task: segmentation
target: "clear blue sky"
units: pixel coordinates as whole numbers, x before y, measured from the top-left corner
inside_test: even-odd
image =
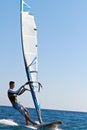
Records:
[[[87,96],[87,0],[42,0],[44,1],[38,0],[25,0],[30,5],[32,9],[32,13],[34,14],[37,26],[38,32],[38,44],[39,66],[39,81],[43,84],[44,88],[39,95],[40,100],[42,109],[43,108],[57,109],[64,110],[68,110],[87,111],[87,100],[86,102]],[[20,0],[2,0],[0,3],[0,105],[11,105],[7,97],[8,82],[13,79],[16,83],[16,89],[18,88],[27,81],[25,71],[22,53],[20,35]],[[31,96],[28,92],[24,93],[19,99],[24,106],[33,107],[32,102]]]

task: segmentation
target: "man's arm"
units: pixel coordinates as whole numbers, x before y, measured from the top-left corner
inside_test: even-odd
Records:
[[[17,95],[19,95],[23,94],[26,90],[24,87],[24,86],[18,91]]]
[[[15,91],[11,89],[10,89],[7,91],[13,94],[20,95],[21,91],[22,91],[23,94],[24,90],[24,86],[22,86],[16,91]]]
[[[21,86],[16,92],[17,95],[20,95],[24,93],[26,89],[25,90],[24,86]]]
[[[17,95],[19,95],[23,94],[26,90],[29,91],[31,91],[23,86],[22,87],[21,86],[17,92]]]

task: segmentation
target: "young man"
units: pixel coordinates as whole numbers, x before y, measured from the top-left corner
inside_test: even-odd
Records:
[[[12,104],[12,106],[16,109],[24,116],[26,121],[26,124],[27,126],[30,121],[33,125],[37,125],[38,124],[34,122],[29,118],[28,111],[25,109],[27,108],[25,108],[18,102],[17,97],[17,96],[23,94],[27,89],[23,87],[25,86],[20,87],[17,91],[14,91],[15,83],[14,81],[10,81],[9,83],[8,96],[9,99]]]

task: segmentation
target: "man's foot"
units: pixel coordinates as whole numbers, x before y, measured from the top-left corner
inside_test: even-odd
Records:
[[[32,123],[33,126],[36,126],[39,125],[35,122]]]
[[[29,123],[28,119],[27,121],[26,119],[26,125],[30,124]]]

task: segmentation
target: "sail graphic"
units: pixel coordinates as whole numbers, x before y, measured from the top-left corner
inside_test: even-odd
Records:
[[[35,106],[38,119],[41,124],[42,122],[40,107],[40,104],[39,104],[35,90],[35,88],[38,88],[38,84],[40,87],[40,82],[39,84],[37,80],[38,80],[37,76],[38,78],[38,70],[37,63],[38,65],[37,49],[37,31],[35,22],[34,17],[35,16],[31,15],[30,10],[31,10],[29,6],[23,1],[25,0],[20,0],[21,18],[20,16],[21,20],[20,18],[21,24],[21,37],[22,45],[23,55],[25,66],[27,76],[28,82],[29,80],[29,85],[31,92],[31,93],[33,100]]]

